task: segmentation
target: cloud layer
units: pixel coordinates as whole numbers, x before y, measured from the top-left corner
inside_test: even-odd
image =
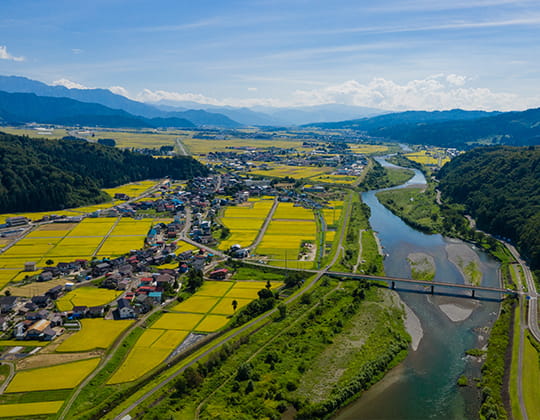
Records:
[[[11,55],[7,50],[7,46],[3,45],[0,45],[0,59],[10,60],[20,62],[25,61],[25,57],[19,56],[19,57]]]
[[[540,98],[524,98],[511,93],[495,92],[487,88],[466,86],[471,79],[465,76],[454,74],[437,74],[426,78],[400,83],[382,78],[375,78],[364,84],[354,80],[309,90],[295,90],[287,100],[272,98],[232,98],[218,99],[197,93],[156,90],[145,89],[132,97],[127,90],[121,87],[109,88],[115,93],[144,102],[154,103],[162,101],[171,102],[189,101],[207,105],[248,107],[260,105],[281,107],[292,106],[307,106],[336,103],[399,111],[404,110],[439,110],[459,108],[471,110],[519,110],[539,106]]]
[[[53,87],[54,86],[63,86],[69,89],[92,89],[88,87],[73,81],[63,78],[52,82]]]

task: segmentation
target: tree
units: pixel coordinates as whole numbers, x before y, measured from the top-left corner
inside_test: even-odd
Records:
[[[50,259],[46,260],[45,264],[48,266],[50,266],[54,264],[54,260]]]
[[[260,299],[274,298],[272,297],[274,297],[272,292],[268,289],[262,289],[258,291],[258,295]]]
[[[280,318],[283,319],[286,317],[287,309],[286,305],[282,303],[278,306],[278,309],[280,314]]]
[[[270,290],[272,286],[271,285],[270,279],[269,281],[268,279],[265,287],[269,290]]]
[[[232,303],[233,311],[236,311],[238,304],[237,300],[233,300]]]

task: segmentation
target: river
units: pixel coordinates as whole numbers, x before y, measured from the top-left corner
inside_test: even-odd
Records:
[[[457,386],[456,381],[463,374],[472,377],[479,377],[479,363],[463,354],[468,349],[485,345],[485,327],[491,326],[495,320],[499,309],[499,302],[467,299],[457,297],[430,295],[413,291],[399,291],[400,297],[418,317],[423,331],[423,336],[416,351],[411,350],[404,361],[358,399],[337,413],[334,418],[339,420],[374,419],[416,420],[429,419],[459,420],[476,418],[479,405],[479,396],[475,386],[463,388]],[[362,199],[371,209],[370,223],[377,234],[387,256],[384,262],[386,275],[400,277],[411,277],[410,269],[406,259],[410,253],[423,253],[431,255],[436,265],[435,280],[453,283],[464,283],[464,279],[455,265],[449,261],[447,251],[449,245],[469,248],[477,254],[480,268],[483,274],[482,285],[498,286],[498,263],[488,255],[463,242],[441,236],[425,234],[410,227],[379,203],[374,191],[362,193]],[[453,322],[442,310],[440,305],[460,308],[471,313],[465,320]],[[426,180],[420,171],[415,171],[414,177],[398,189],[415,184],[425,184]],[[384,160],[379,161],[386,165]]]

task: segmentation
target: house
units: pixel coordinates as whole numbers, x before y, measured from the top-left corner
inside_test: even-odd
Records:
[[[6,224],[11,227],[16,226],[20,226],[28,224],[31,221],[27,218],[22,216],[13,216],[15,217],[10,217],[6,218]]]
[[[210,278],[216,280],[224,280],[226,277],[228,273],[228,269],[222,268],[224,269],[219,269],[212,272],[209,275]]]
[[[43,341],[50,341],[54,339],[57,335],[57,333],[53,328],[49,327],[45,328],[40,338]]]
[[[44,294],[50,298],[50,299],[55,300],[57,299],[59,294],[63,291],[63,287],[60,285],[58,285],[54,287],[48,290],[48,291]]]
[[[118,307],[117,305],[117,310],[118,318],[122,319],[126,319],[135,318],[136,316],[134,309],[132,308],[129,300],[125,299],[120,299],[117,301]]]
[[[173,276],[167,273],[161,273],[163,274],[159,274],[156,278],[156,283],[158,287],[163,288],[164,288],[169,285],[172,286],[175,280]]]
[[[37,281],[41,282],[53,280],[53,275],[52,271],[43,271],[43,272],[39,274]]]
[[[127,290],[127,289],[130,285],[131,281],[128,279],[124,279],[120,281],[119,281],[116,288],[118,289],[116,290]]]
[[[155,303],[160,304],[162,301],[162,292],[161,292],[155,291],[157,292],[152,292],[148,293],[148,298],[152,299]]]
[[[91,318],[100,318],[104,316],[104,306],[102,305],[97,306],[89,307],[86,313],[87,316]]]
[[[8,327],[8,324],[5,318],[4,317],[0,317],[0,331],[6,331]]]
[[[239,249],[232,252],[232,256],[236,258],[245,258],[249,257],[249,248],[241,248],[243,249]]]
[[[17,296],[0,296],[0,313],[7,313],[12,311],[17,300]]]
[[[102,276],[103,275],[109,271],[111,267],[110,264],[105,262],[106,263],[101,263],[96,265],[94,268],[92,273],[94,277]]]
[[[41,319],[36,322],[29,327],[26,333],[26,339],[31,340],[37,340],[41,339],[43,335],[46,328],[50,327],[50,321],[43,319]]]
[[[51,301],[49,297],[45,295],[39,295],[31,298],[32,303],[41,308],[44,308],[49,305]]]
[[[51,327],[55,327],[62,326],[63,324],[63,317],[58,314],[54,314],[50,319],[51,323]]]
[[[24,265],[24,271],[29,272],[37,271],[36,270],[36,262],[25,262]]]
[[[88,307],[86,306],[74,306],[71,312],[70,319],[79,318],[83,318],[87,316]]]

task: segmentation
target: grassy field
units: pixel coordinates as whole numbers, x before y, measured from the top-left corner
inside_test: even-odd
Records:
[[[69,292],[57,300],[56,303],[58,310],[63,311],[69,311],[75,306],[95,306],[104,305],[111,302],[123,292],[113,290],[91,287],[81,287]]]
[[[6,393],[26,392],[44,390],[67,389],[75,387],[92,371],[96,368],[99,362],[99,358],[92,359],[52,366],[22,371],[17,373],[6,389]]]
[[[99,318],[100,319],[85,319],[81,320],[82,327],[80,331],[76,332],[60,344],[55,351],[59,352],[79,352],[88,351],[97,348],[108,349],[120,334],[134,322],[131,320],[107,320]]]
[[[540,419],[540,405],[538,402],[538,398],[540,394],[540,355],[538,349],[540,349],[540,345],[537,344],[536,349],[531,342],[531,340],[535,340],[527,333],[524,343],[523,374],[523,386],[524,400],[529,420],[530,419]]]

